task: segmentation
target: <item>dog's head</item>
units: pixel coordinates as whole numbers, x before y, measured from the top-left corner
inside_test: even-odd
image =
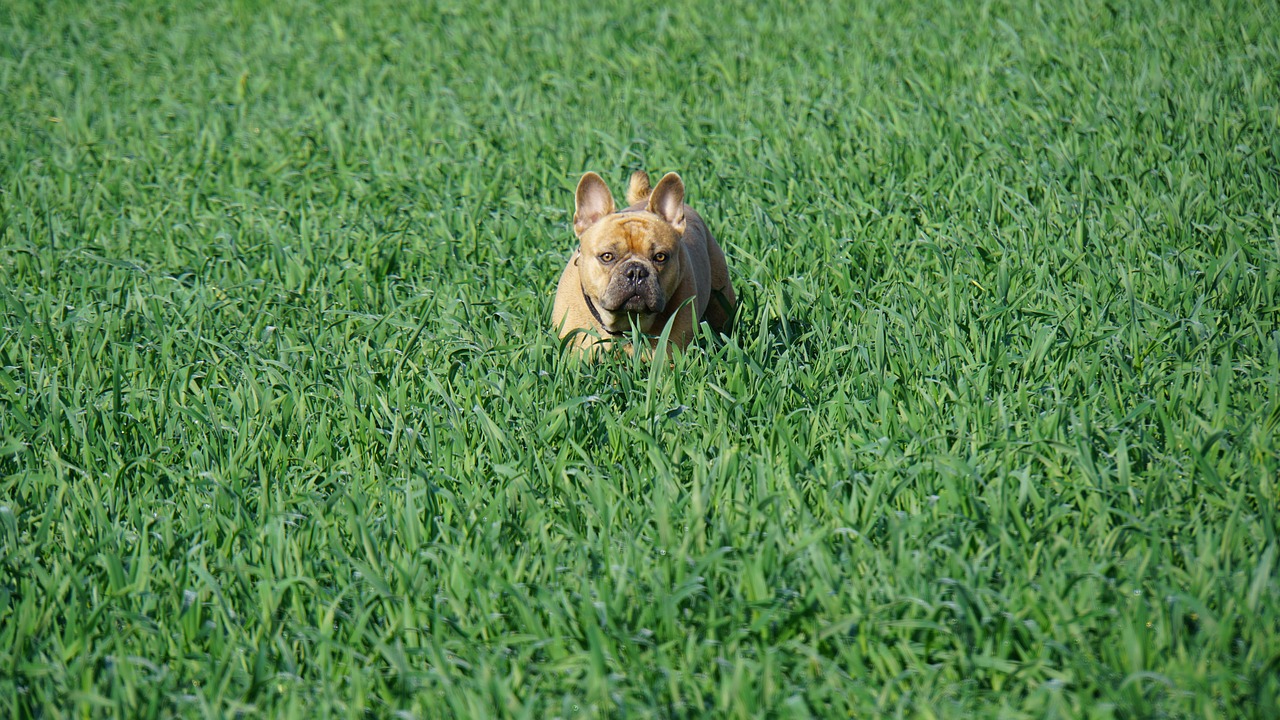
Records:
[[[680,242],[685,227],[683,183],[677,174],[669,173],[648,193],[646,203],[617,212],[609,189],[598,175],[589,171],[581,179],[576,190],[574,228],[580,242],[578,268],[584,293],[593,304],[606,328],[613,333],[625,332],[633,325],[648,333],[655,317],[664,311],[681,283],[686,259]],[[630,196],[639,203],[648,189],[648,176],[637,172],[632,179]]]

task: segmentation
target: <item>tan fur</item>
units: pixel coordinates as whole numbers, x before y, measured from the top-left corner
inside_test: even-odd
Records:
[[[637,170],[632,174],[626,195],[626,199],[628,203],[633,205],[641,202],[647,200],[651,192],[650,179],[647,173],[642,170]]]
[[[580,351],[591,352],[603,341],[627,341],[634,327],[650,338],[651,348],[669,320],[675,317],[669,338],[672,346],[684,349],[696,333],[697,321],[706,320],[715,332],[728,332],[736,301],[723,253],[700,216],[684,202],[684,186],[679,176],[670,172],[652,189],[647,174],[638,170],[631,177],[626,198],[631,206],[616,212],[612,197],[600,176],[590,172],[583,175],[575,194],[574,228],[580,247],[572,254],[559,280],[553,310],[553,320],[562,339],[573,334],[572,345]]]

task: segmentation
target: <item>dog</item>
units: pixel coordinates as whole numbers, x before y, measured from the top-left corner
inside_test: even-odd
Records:
[[[631,176],[626,197],[630,205],[618,212],[606,183],[595,172],[584,173],[576,189],[573,225],[579,244],[560,277],[553,307],[553,319],[562,340],[571,336],[570,345],[581,353],[592,354],[604,343],[622,341],[635,330],[648,337],[651,349],[670,320],[669,345],[684,349],[695,335],[699,321],[705,320],[717,334],[730,331],[736,300],[724,254],[700,216],[684,202],[685,187],[678,173],[668,173],[651,189],[648,173],[638,170]]]

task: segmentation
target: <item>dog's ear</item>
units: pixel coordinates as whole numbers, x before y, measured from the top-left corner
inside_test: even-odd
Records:
[[[629,204],[635,204],[645,200],[650,196],[651,192],[650,178],[646,172],[642,170],[637,170],[631,176],[626,196],[626,199]]]
[[[612,214],[615,210],[614,200],[608,188],[600,176],[593,172],[587,172],[582,177],[577,187],[575,198],[574,231],[576,235],[580,236],[591,226],[607,215]]]
[[[649,197],[647,210],[663,218],[678,232],[683,232],[685,227],[684,198],[685,190],[681,179],[677,173],[668,173],[660,181]]]

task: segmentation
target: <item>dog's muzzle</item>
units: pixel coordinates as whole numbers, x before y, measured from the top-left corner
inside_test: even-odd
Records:
[[[666,305],[658,282],[656,272],[641,262],[629,262],[618,269],[611,280],[602,303],[610,312],[645,313],[660,313]]]

